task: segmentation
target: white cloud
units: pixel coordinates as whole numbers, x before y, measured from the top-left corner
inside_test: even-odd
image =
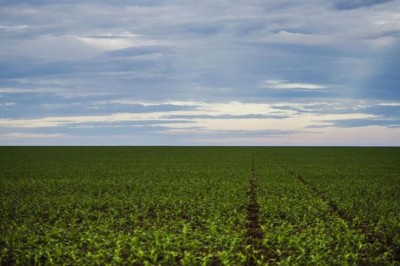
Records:
[[[214,103],[210,104],[206,103],[202,103],[199,107],[197,112],[200,114],[217,115],[267,115],[280,113],[283,115],[287,115],[288,113],[281,110],[276,110],[272,108],[269,104],[263,103],[244,103],[236,101],[233,101],[228,103]]]
[[[85,44],[95,48],[101,51],[104,51],[122,49],[132,47],[152,46],[169,45],[172,43],[170,42],[153,39],[146,37],[142,35],[133,34],[129,32],[117,32],[115,33],[109,32],[105,33],[101,33],[93,36],[76,36],[73,37]]]
[[[85,116],[73,116],[51,117],[47,117],[35,119],[0,119],[0,126],[7,127],[37,128],[44,127],[54,127],[72,124],[93,123],[100,123],[119,122],[153,120],[175,120],[181,120],[183,121],[190,120],[190,116],[194,116],[209,115],[213,116],[224,115],[262,115],[275,114],[286,115],[294,112],[293,111],[275,110],[267,104],[231,102],[229,103],[214,103],[170,101],[161,104],[170,104],[194,107],[194,110],[142,113],[118,113],[105,115]],[[173,116],[181,116],[186,117],[182,120]],[[149,106],[149,103],[144,102],[143,106]],[[160,103],[156,103],[155,105],[160,105]]]
[[[223,115],[230,115],[234,116],[247,115],[291,115],[297,113],[294,111],[278,109],[274,109],[271,104],[265,103],[245,103],[237,101],[233,101],[225,103],[211,103],[191,101],[176,101],[172,100],[153,102],[139,101],[135,100],[123,99],[118,99],[114,100],[99,102],[97,103],[101,104],[110,104],[131,105],[154,106],[174,105],[175,106],[187,106],[192,108],[191,110],[181,111],[172,111],[171,114],[178,115],[210,115],[214,116]]]
[[[305,83],[295,83],[289,82],[285,80],[265,80],[258,86],[262,88],[275,89],[279,89],[300,90],[320,90],[328,88],[326,86],[321,84]]]
[[[153,125],[159,124],[158,121],[163,121],[162,125],[166,127],[178,129],[187,128],[190,121],[190,128],[201,128],[205,130],[211,130],[218,131],[225,130],[240,131],[269,130],[305,130],[311,126],[329,126],[334,124],[330,121],[338,120],[357,119],[371,119],[376,117],[374,115],[359,113],[329,114],[320,115],[309,113],[301,114],[294,110],[276,109],[271,104],[257,103],[244,103],[240,102],[218,103],[190,102],[171,101],[163,103],[153,103],[153,105],[172,104],[186,106],[191,106],[191,109],[182,111],[159,111],[144,113],[117,113],[105,115],[81,116],[47,117],[35,119],[0,119],[0,127],[33,128],[53,127],[77,125],[84,125],[90,123],[95,123],[99,124],[106,123],[136,122],[145,121],[154,121]],[[263,115],[266,117],[254,118],[258,115]],[[149,101],[142,105],[150,106]],[[229,115],[229,120],[222,116]]]
[[[130,47],[134,45],[134,43],[129,41],[130,40],[122,39],[101,38],[76,37],[76,39],[77,39],[87,45],[92,46],[99,49],[100,50],[104,51],[109,50],[121,49]]]
[[[44,134],[26,133],[14,132],[12,133],[0,134],[0,139],[4,140],[15,139],[39,139],[58,138],[64,138],[67,136],[64,134],[50,134],[42,133]]]
[[[29,26],[27,25],[16,25],[10,26],[0,25],[0,30],[11,31],[18,31],[23,30],[29,28]]]
[[[54,127],[67,125],[71,124],[90,123],[103,123],[116,122],[131,121],[154,120],[158,118],[159,116],[152,114],[145,114],[123,113],[117,113],[109,115],[85,116],[71,116],[53,117],[49,117],[34,119],[20,119],[16,120],[10,119],[0,119],[0,126],[14,127],[29,128]]]
[[[400,102],[381,102],[383,103],[379,103],[376,105],[383,106],[391,106],[395,107],[400,106]]]
[[[14,106],[17,104],[14,102],[7,102],[3,103],[0,103],[0,106],[11,107],[9,106]]]

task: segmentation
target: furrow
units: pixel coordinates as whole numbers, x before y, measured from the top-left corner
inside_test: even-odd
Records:
[[[363,234],[367,243],[372,244],[379,243],[381,247],[380,252],[381,254],[388,253],[392,253],[394,261],[399,262],[400,260],[400,247],[396,246],[393,239],[389,237],[390,238],[383,239],[378,237],[369,229],[365,226],[356,226],[353,217],[344,211],[334,202],[329,199],[325,194],[320,191],[312,184],[306,180],[303,176],[284,166],[280,165],[284,170],[294,177],[301,183],[321,199],[329,207],[330,211],[346,222],[351,228]]]
[[[260,207],[258,203],[257,196],[257,171],[256,173],[254,158],[252,160],[251,175],[248,193],[249,201],[246,209],[247,213],[247,230],[246,234],[247,240],[247,244],[249,248],[249,255],[247,259],[246,265],[257,265],[257,262],[267,260],[270,256],[269,252],[263,248],[262,243],[264,236],[260,223]]]

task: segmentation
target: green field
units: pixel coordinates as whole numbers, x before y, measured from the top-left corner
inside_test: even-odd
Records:
[[[140,265],[303,265],[342,265],[351,264],[374,265],[398,265],[400,261],[400,148],[331,148],[233,147],[0,147],[0,261],[2,265],[60,264],[75,265],[111,264]]]

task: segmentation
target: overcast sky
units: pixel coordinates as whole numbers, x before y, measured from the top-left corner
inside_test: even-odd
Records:
[[[333,0],[327,1],[307,0],[220,0],[216,1],[168,0],[107,1],[103,0],[59,1],[42,0],[16,1],[0,0],[0,145],[400,145],[400,1],[354,0]]]

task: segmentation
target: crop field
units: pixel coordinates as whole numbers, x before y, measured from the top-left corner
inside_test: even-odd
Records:
[[[305,265],[400,265],[400,148],[364,148],[242,147],[0,147],[0,265],[105,265]]]

